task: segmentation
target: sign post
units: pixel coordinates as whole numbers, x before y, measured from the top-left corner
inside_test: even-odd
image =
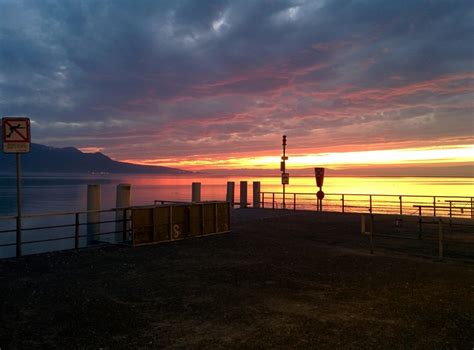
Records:
[[[21,164],[20,153],[29,153],[31,149],[30,118],[2,118],[2,129],[3,153],[15,153],[16,157],[16,169],[17,209],[16,232],[16,256],[19,257],[22,255],[22,223],[21,216],[22,218],[21,203]]]
[[[290,183],[289,182],[289,173],[286,172],[286,160],[288,160],[288,158],[286,155],[286,144],[287,146],[286,139],[286,135],[283,135],[282,141],[283,153],[281,159],[280,167],[281,173],[281,179],[283,190],[283,200],[282,205],[284,210],[286,208],[285,197],[286,195],[285,190],[285,186]]]

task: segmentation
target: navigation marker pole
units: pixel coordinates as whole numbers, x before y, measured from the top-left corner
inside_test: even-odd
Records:
[[[289,182],[289,175],[286,171],[286,160],[288,160],[288,158],[286,155],[286,144],[287,146],[286,139],[286,135],[283,135],[282,141],[283,153],[282,157],[281,158],[280,169],[282,173],[281,175],[281,179],[283,190],[283,201],[282,205],[283,209],[286,209],[286,205],[285,201],[286,191],[285,193],[286,188],[285,187]]]

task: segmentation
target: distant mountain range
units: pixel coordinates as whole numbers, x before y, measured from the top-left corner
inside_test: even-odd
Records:
[[[60,148],[50,147],[38,144],[32,144],[32,148],[30,153],[26,153],[21,155],[21,168],[22,172],[37,172],[80,173],[101,173],[144,174],[189,174],[190,172],[174,168],[159,166],[148,166],[115,161],[102,153],[85,153],[73,147]],[[6,154],[0,151],[0,173],[6,173],[15,172],[16,168],[15,158],[14,154]]]

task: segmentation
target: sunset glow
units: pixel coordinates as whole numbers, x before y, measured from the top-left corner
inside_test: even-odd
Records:
[[[425,166],[428,174],[432,165],[469,164],[473,162],[474,126],[474,86],[472,18],[472,1],[376,2],[371,0],[342,2],[305,0],[212,2],[206,1],[143,1],[139,7],[130,2],[86,1],[79,7],[66,0],[55,3],[6,0],[0,3],[3,20],[0,24],[0,113],[4,116],[27,116],[31,118],[33,142],[54,147],[75,147],[88,152],[102,152],[115,160],[204,171],[211,169],[278,169],[281,135],[288,135],[289,169],[309,168],[315,164],[336,168],[407,165]]]
[[[439,148],[423,148],[413,149],[347,152],[328,153],[318,154],[299,154],[291,155],[286,165],[290,168],[296,169],[307,168],[313,166],[326,166],[337,169],[353,166],[382,165],[418,164],[451,163],[470,163],[474,164],[474,145],[462,145],[458,146]],[[239,169],[243,168],[254,169],[277,169],[279,166],[280,156],[256,156],[252,157],[232,158],[223,158],[200,160],[188,160],[171,162],[165,159],[142,161],[133,159],[127,161],[150,165],[157,164],[192,170],[201,170],[208,167],[215,168],[230,168]]]

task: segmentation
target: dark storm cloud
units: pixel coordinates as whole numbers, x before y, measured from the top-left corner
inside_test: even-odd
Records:
[[[172,156],[176,150],[176,141],[205,139],[208,145],[215,141],[221,147],[236,148],[231,142],[226,147],[221,140],[238,140],[252,133],[265,138],[289,129],[296,140],[300,135],[302,148],[314,129],[340,130],[345,142],[358,142],[360,127],[370,123],[387,132],[384,138],[393,141],[425,137],[466,137],[470,129],[465,124],[472,113],[474,38],[474,3],[470,1],[219,1],[93,1],[62,0],[54,1],[0,0],[0,114],[5,115],[28,115],[33,119],[37,141],[60,145],[95,146],[104,147],[112,154],[117,154],[121,143],[139,144],[144,135],[166,141],[161,153]],[[413,126],[408,134],[393,125]],[[133,146],[126,158],[140,157]],[[265,145],[258,141],[254,150],[265,149]],[[197,152],[191,144],[181,150]]]

